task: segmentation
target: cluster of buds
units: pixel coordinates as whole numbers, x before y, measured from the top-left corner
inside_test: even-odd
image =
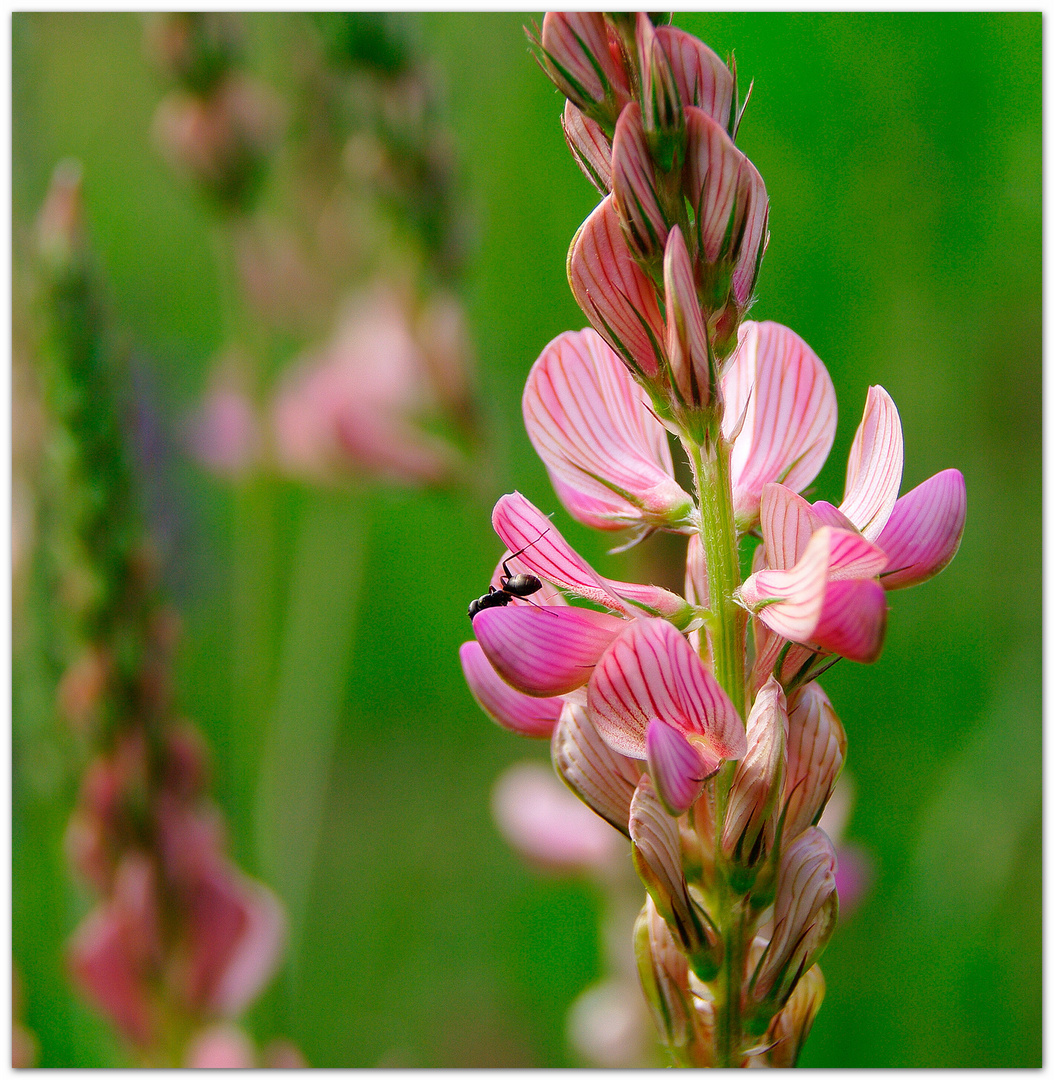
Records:
[[[176,715],[169,683],[177,619],[160,597],[157,564],[140,511],[137,480],[124,434],[121,376],[109,338],[84,237],[79,170],[67,164],[58,169],[39,221],[40,271],[38,360],[49,435],[42,545],[61,615],[53,650],[63,665],[56,692],[58,710],[77,734],[89,757],[66,840],[72,866],[98,899],[69,941],[68,964],[75,983],[149,1064],[182,1064],[182,1045],[205,1023],[238,1015],[271,977],[283,950],[284,914],[272,891],[242,875],[226,855],[221,819],[209,800],[205,748],[196,730]]]
[[[160,104],[154,118],[154,137],[162,153],[176,171],[191,180],[204,194],[228,211],[239,212],[246,210],[258,190],[268,156],[281,124],[276,104],[263,86],[238,68],[238,27],[231,16],[221,13],[168,13],[154,16],[149,26],[148,45],[156,61],[176,84]]]
[[[824,995],[817,963],[838,918],[837,854],[819,822],[846,759],[846,733],[816,677],[838,658],[874,662],[884,642],[888,591],[923,582],[944,568],[956,552],[965,523],[965,485],[957,469],[940,472],[901,498],[903,438],[896,407],[882,387],[872,387],[849,456],[845,495],[839,506],[802,498],[833,445],[837,416],[834,388],[822,362],[801,338],[780,324],[744,322],[765,244],[767,200],[759,175],[732,143],[738,121],[734,73],[693,37],[645,16],[548,13],[537,42],[545,68],[568,98],[563,127],[576,157],[605,196],[572,242],[568,265],[572,288],[593,328],[561,335],[544,349],[527,379],[522,405],[527,430],[569,515],[585,525],[640,538],[656,528],[688,535],[684,593],[602,577],[570,547],[547,517],[518,492],[501,497],[491,520],[506,549],[487,593],[469,608],[476,640],[461,646],[462,665],[473,696],[492,720],[521,735],[550,738],[555,768],[577,796],[632,841],[634,863],[649,895],[634,934],[641,984],[673,1061],[690,1066],[793,1065]],[[668,434],[677,437],[692,468],[695,492],[684,491],[673,470]],[[740,544],[761,531],[749,578],[740,580]]]

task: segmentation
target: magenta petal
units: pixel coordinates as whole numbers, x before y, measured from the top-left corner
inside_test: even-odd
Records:
[[[587,682],[595,666],[610,644],[628,624],[615,616],[582,608],[551,608],[510,607],[485,609],[473,618],[473,629],[485,655],[499,675],[516,689],[529,696],[544,698],[565,694]]]
[[[651,378],[659,373],[664,326],[654,285],[633,258],[622,232],[610,194],[596,208],[573,239],[568,259],[568,274],[572,292],[583,311],[597,330],[631,367],[641,372],[644,377]]]
[[[854,578],[874,578],[887,566],[887,557],[881,549],[856,532],[839,529],[831,529],[830,556],[828,566],[828,576],[831,581]]]
[[[646,396],[613,351],[592,328],[560,334],[544,350],[530,371],[523,395],[523,412],[528,435],[563,497],[571,489],[570,513],[585,524],[604,529],[626,527],[645,519],[664,523],[691,510],[691,499],[674,480],[667,433],[646,406]]]
[[[516,691],[498,675],[486,657],[477,641],[469,641],[461,645],[459,653],[465,677],[472,695],[483,711],[497,724],[517,734],[534,738],[549,738],[559,718],[564,700],[559,697],[532,697]]]
[[[654,719],[648,725],[646,735],[646,749],[650,772],[656,791],[668,811],[675,816],[682,814],[694,803],[707,776],[716,770],[720,763],[720,758],[710,756],[704,763],[700,754],[678,730],[658,719]]]
[[[597,122],[587,116],[569,100],[565,104],[562,123],[565,138],[579,167],[598,190],[602,196],[607,195],[611,188],[611,141]]]
[[[837,406],[834,388],[826,368],[807,344],[789,329],[773,322],[746,323],[740,328],[738,347],[728,362],[721,383],[726,406],[722,432],[729,439],[743,421],[733,446],[731,464],[734,502],[738,521],[743,525],[752,522],[758,510],[762,491],[766,483],[778,482],[798,492],[815,479],[833,443],[837,420]]]
[[[823,500],[819,500],[811,505],[811,509],[822,524],[850,531],[858,531],[853,523],[837,508],[832,504]]]
[[[700,108],[724,128],[728,128],[734,91],[734,82],[730,71],[715,52],[692,35],[672,26],[656,27],[655,34],[667,56],[683,105]]]
[[[827,587],[821,617],[812,635],[812,642],[824,649],[858,662],[869,663],[877,660],[882,648],[886,626],[887,608],[884,589],[873,579],[831,581]]]
[[[958,470],[950,469],[936,474],[899,499],[876,542],[887,555],[889,569],[880,580],[887,590],[903,588],[923,582],[936,575],[951,561],[959,547],[965,523],[966,497],[964,478]]]
[[[882,530],[894,507],[901,482],[903,466],[903,439],[900,419],[895,405],[888,393],[880,386],[873,386],[869,389],[862,421],[854,437],[848,460],[845,496],[839,508],[868,540],[874,540]]]

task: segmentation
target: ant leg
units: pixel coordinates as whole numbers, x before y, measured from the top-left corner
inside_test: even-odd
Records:
[[[512,576],[507,566],[507,562],[521,555],[532,546],[540,541],[550,530],[547,528],[533,541],[526,545],[518,551],[509,555],[507,559],[502,561],[502,566],[505,578],[506,579]]]
[[[543,605],[539,605],[530,600],[525,597],[519,597],[518,599],[524,600],[524,602],[537,609],[557,617],[557,613],[549,606]]]

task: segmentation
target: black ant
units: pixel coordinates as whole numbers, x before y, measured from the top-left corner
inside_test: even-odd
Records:
[[[490,608],[507,606],[515,598],[524,598],[537,592],[542,588],[542,582],[537,576],[525,573],[513,574],[509,571],[508,562],[516,558],[540,540],[550,530],[546,529],[538,538],[502,562],[503,573],[500,579],[500,590],[490,586],[488,593],[471,602],[468,609],[468,615],[471,621],[480,611]]]

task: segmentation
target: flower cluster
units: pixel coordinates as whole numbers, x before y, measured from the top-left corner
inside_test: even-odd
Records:
[[[900,417],[885,389],[871,387],[849,456],[844,498],[838,506],[803,498],[831,449],[838,417],[834,389],[823,363],[800,337],[779,323],[744,321],[767,240],[768,201],[762,178],[734,143],[740,117],[735,73],[694,37],[642,14],[549,13],[534,40],[542,65],[567,98],[563,129],[576,159],[604,197],[572,242],[567,264],[571,287],[593,328],[562,334],[546,347],[530,372],[522,399],[526,428],[569,515],[589,527],[622,532],[631,543],[658,529],[688,535],[684,594],[602,577],[573,551],[550,520],[519,492],[503,496],[494,509],[493,526],[506,547],[486,603],[473,605],[474,640],[461,646],[462,665],[475,699],[497,723],[522,735],[551,738],[554,767],[585,803],[629,837],[648,898],[635,930],[639,975],[663,1039],[676,1062],[687,1065],[793,1065],[824,994],[817,961],[837,921],[836,851],[817,823],[838,779],[847,750],[844,729],[815,677],[840,657],[872,663],[883,647],[888,591],[920,583],[944,569],[958,547],[965,520],[965,487],[960,472],[946,469],[898,499],[904,461]],[[668,434],[676,436],[691,466],[695,491],[686,491],[674,473]],[[749,577],[741,581],[739,544],[748,534],[760,538]]]

